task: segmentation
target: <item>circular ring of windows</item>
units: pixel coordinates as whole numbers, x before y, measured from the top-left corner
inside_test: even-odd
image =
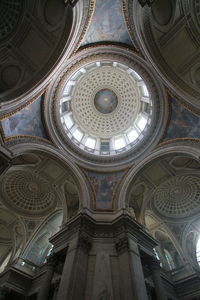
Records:
[[[101,167],[102,161],[106,167],[114,167],[118,169],[129,165],[132,161],[147,155],[160,141],[164,134],[168,120],[169,112],[168,98],[165,89],[151,65],[133,51],[120,46],[108,45],[100,45],[96,47],[89,47],[79,51],[67,61],[61,67],[50,84],[45,95],[44,115],[49,135],[54,142],[71,157],[75,158],[80,165],[89,164],[91,168]]]
[[[59,107],[60,119],[65,133],[72,142],[82,150],[92,154],[105,157],[119,154],[127,151],[133,148],[143,139],[151,124],[153,107],[150,93],[144,80],[136,71],[124,64],[114,61],[93,61],[74,71],[63,85],[59,97]]]

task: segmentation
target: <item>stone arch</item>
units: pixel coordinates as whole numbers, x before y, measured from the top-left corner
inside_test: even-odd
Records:
[[[129,171],[126,177],[121,184],[118,200],[119,207],[128,209],[135,206],[130,205],[131,194],[133,194],[132,202],[139,201],[139,214],[136,210],[135,217],[137,221],[145,225],[145,216],[148,212],[159,220],[158,224],[152,224],[151,233],[155,232],[152,228],[163,229],[170,238],[175,248],[170,247],[177,250],[172,251],[174,261],[177,267],[189,269],[193,266],[197,267],[194,249],[193,245],[193,254],[189,256],[188,250],[186,246],[187,234],[189,229],[194,230],[194,228],[187,227],[188,222],[190,224],[199,218],[200,212],[198,201],[199,201],[199,190],[198,186],[200,182],[199,172],[200,168],[199,154],[200,154],[198,143],[184,142],[179,142],[163,145],[152,152],[145,160],[141,161]],[[136,193],[139,185],[146,184],[147,187],[143,191]],[[194,179],[195,184],[191,183]]]
[[[147,166],[159,159],[161,159],[169,155],[173,156],[172,155],[176,156],[177,155],[189,157],[194,159],[195,160],[199,161],[200,153],[199,146],[198,148],[198,143],[179,141],[179,142],[163,145],[155,150],[147,157],[141,161],[141,160],[128,171],[127,175],[121,183],[119,188],[120,192],[117,199],[116,200],[118,207],[119,208],[127,208],[127,197],[131,187],[131,183],[145,168]]]
[[[0,223],[1,231],[0,229],[1,246],[0,257],[1,273],[8,266],[14,262],[18,255],[20,255],[23,250],[24,246],[25,246],[27,234],[26,230],[25,225],[22,219],[14,213],[6,209],[7,208],[0,207]]]
[[[162,219],[160,219],[150,211],[146,211],[145,216],[145,225],[148,231],[159,243],[157,247],[155,248],[156,250],[160,256],[161,262],[163,262],[163,267],[167,269],[170,269],[169,263],[166,258],[164,250],[166,249],[170,254],[173,261],[173,268],[177,268],[181,266],[185,260],[186,255],[185,254],[181,247],[181,245],[173,234],[169,227],[164,223]]]
[[[142,8],[138,1],[129,1],[126,5],[126,13],[129,27],[132,36],[136,36],[138,47],[143,54],[153,65],[170,90],[177,96],[199,109],[199,79],[198,81],[199,68],[194,68],[199,62],[199,42],[196,40],[199,35],[199,12],[198,8],[199,4],[198,0],[193,1],[183,0],[177,1],[165,0],[163,1],[155,1],[150,8],[146,6]],[[190,22],[186,21],[190,15]],[[184,51],[185,47],[187,47],[188,51]],[[179,21],[180,26],[177,25]],[[190,66],[188,66],[190,61]]]
[[[34,264],[35,265],[39,265],[45,262],[46,257],[50,255],[52,249],[52,245],[49,241],[49,238],[53,235],[59,230],[62,223],[63,215],[62,211],[58,210],[46,218],[42,222],[36,229],[31,236],[27,243],[21,256],[21,257],[24,262],[22,265],[23,266],[30,262]]]
[[[73,8],[69,5],[65,6],[64,1],[59,1],[51,0],[49,1],[44,0],[40,1],[32,1],[35,3],[29,3],[29,1],[17,1],[18,5],[9,7],[6,1],[1,1],[1,16],[2,22],[0,30],[1,49],[5,52],[5,59],[1,60],[0,75],[1,81],[0,86],[1,94],[2,110],[13,109],[29,101],[42,92],[60,66],[72,53],[79,45],[86,31],[93,9],[93,1],[85,0],[80,2]],[[33,46],[40,48],[40,51],[34,51]],[[7,27],[8,17],[11,22]],[[43,28],[41,32],[40,28]],[[18,45],[16,49],[15,45]]]
[[[76,188],[79,201],[79,210],[85,207],[90,207],[90,199],[89,192],[86,180],[84,175],[77,165],[73,162],[65,155],[60,151],[49,145],[32,143],[21,143],[10,146],[10,151],[12,151],[12,156],[11,160],[12,162],[11,167],[7,170],[7,174],[11,168],[13,163],[16,168],[24,164],[29,166],[29,169],[32,169],[31,165],[37,164],[37,159],[40,159],[40,165],[43,166],[43,172],[45,172],[45,179],[52,183],[55,190],[59,198],[62,199],[62,206],[64,210],[64,219],[66,220],[67,216],[67,212],[64,203],[66,200],[63,194],[63,190],[59,186],[61,178],[64,185],[68,178],[72,181]],[[49,159],[49,165],[43,161],[42,163],[40,156],[45,157],[45,154]],[[34,172],[34,177],[35,175],[39,176],[41,171],[36,169]],[[63,180],[61,177],[63,171]],[[58,169],[61,168],[62,172]],[[48,176],[51,175],[51,178]]]
[[[199,271],[199,265],[197,260],[196,251],[197,244],[198,240],[200,237],[200,231],[198,230],[199,224],[199,217],[196,217],[187,224],[183,232],[182,237],[182,248],[185,254],[188,258],[188,260],[193,266],[193,267]]]

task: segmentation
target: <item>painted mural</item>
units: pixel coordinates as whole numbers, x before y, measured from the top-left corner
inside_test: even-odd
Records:
[[[94,14],[90,25],[85,38],[82,45],[98,42],[109,42],[107,41],[125,43],[132,46],[133,45],[126,27],[124,20],[122,9],[122,4],[121,0],[108,0],[104,1],[100,0],[96,0],[96,4]]]
[[[88,175],[95,192],[96,196],[96,209],[104,210],[108,210],[112,209],[112,201],[114,193],[116,189],[117,185],[120,180],[122,176],[123,172],[113,173],[104,173],[88,172]]]
[[[28,105],[24,108],[14,114],[13,114],[7,118],[1,121],[2,126],[5,137],[8,137],[22,135],[36,136],[44,138],[47,138],[42,121],[41,116],[41,112],[42,96],[36,100],[32,103]]]
[[[172,98],[171,103],[172,107],[171,118],[167,132],[164,141],[177,138],[200,138],[200,117],[194,114],[188,110],[176,100]]]
[[[117,96],[116,95],[112,90],[108,89],[102,89],[96,93],[94,100],[94,104],[97,110],[102,113],[105,114],[113,112],[117,106],[118,102]]]

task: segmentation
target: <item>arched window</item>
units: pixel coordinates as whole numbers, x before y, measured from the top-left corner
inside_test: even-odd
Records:
[[[169,269],[171,270],[175,269],[174,261],[173,260],[169,252],[169,250],[168,252],[165,248],[164,251],[165,258],[167,262]]]
[[[160,263],[160,267],[163,267],[163,265],[160,259],[160,257],[156,249],[154,248],[153,247],[154,254],[156,258],[159,262]]]
[[[39,265],[45,262],[47,256],[49,256],[52,250],[53,246],[49,241],[49,238],[55,234],[59,229],[62,222],[63,217],[63,213],[61,212],[57,212],[57,213],[45,222],[40,228],[26,249],[23,255],[23,259],[36,265]]]
[[[200,235],[197,241],[196,248],[196,257],[198,265],[200,266]]]

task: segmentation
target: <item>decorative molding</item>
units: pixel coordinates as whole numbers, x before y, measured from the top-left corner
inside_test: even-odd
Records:
[[[118,238],[115,242],[115,247],[118,254],[121,254],[130,250],[129,241],[127,237],[122,237]]]
[[[176,96],[181,98],[183,102],[189,103],[199,111],[199,99],[200,97],[199,88],[192,83],[191,79],[186,79],[188,74],[190,78],[190,70],[188,70],[187,74],[180,74],[179,70],[174,68],[172,63],[166,62],[166,57],[163,56],[162,51],[164,47],[163,43],[170,42],[172,37],[181,29],[187,31],[188,38],[197,50],[178,67],[183,71],[184,66],[188,68],[188,63],[192,62],[196,64],[198,60],[198,46],[199,42],[198,38],[198,34],[194,33],[198,26],[195,25],[198,19],[193,10],[196,11],[195,4],[197,2],[191,2],[179,1],[177,5],[175,1],[171,1],[173,12],[172,11],[173,16],[171,19],[169,26],[156,26],[152,16],[152,10],[147,7],[142,8],[138,6],[136,0],[135,2],[130,0],[127,5],[128,9],[127,10],[128,18],[132,34],[136,36],[141,52],[148,61],[150,61],[153,66],[162,80],[167,86]],[[159,34],[156,32],[158,31],[164,34],[160,37],[161,33]],[[187,13],[192,11],[192,16]],[[157,27],[157,31],[155,30],[153,29]]]
[[[121,47],[117,47],[114,45],[104,45],[106,46],[90,47],[79,52],[78,52],[76,56],[72,57],[69,62],[63,65],[63,69],[55,82],[50,85],[45,98],[49,100],[45,102],[46,109],[45,116],[46,123],[52,138],[55,142],[61,144],[64,149],[77,159],[82,165],[84,162],[91,162],[91,166],[104,162],[107,163],[108,167],[112,165],[112,167],[123,163],[123,168],[126,167],[125,162],[135,159],[144,152],[144,149],[150,149],[156,141],[160,140],[161,133],[164,131],[168,115],[168,110],[166,114],[167,102],[165,91],[162,85],[158,80],[155,81],[156,74],[153,78],[152,70],[150,70],[150,66],[144,62],[142,58],[129,49]],[[115,156],[105,157],[99,156],[97,157],[89,153],[90,154],[85,153],[71,142],[67,137],[62,127],[61,121],[59,119],[58,102],[59,96],[66,80],[74,72],[79,68],[90,62],[100,60],[98,59],[118,61],[122,63],[127,64],[142,76],[149,89],[153,103],[155,112],[153,112],[153,121],[148,132],[148,136],[132,149],[125,153],[122,153]]]
[[[78,239],[78,247],[84,251],[84,252],[88,253],[91,248],[92,244],[92,241],[90,237],[89,236],[82,233],[81,233]]]
[[[84,238],[86,235],[87,239],[83,241],[83,245],[86,245],[86,249],[90,247],[90,243],[94,237],[94,240],[99,239],[106,238],[113,239],[113,243],[115,243],[116,247],[119,251],[127,247],[127,238],[121,237],[127,234],[132,238],[137,240],[139,245],[148,252],[153,253],[153,249],[157,244],[155,240],[145,231],[143,226],[138,223],[131,217],[127,214],[122,215],[118,217],[111,222],[107,221],[97,221],[86,213],[80,213],[68,222],[64,224],[61,230],[54,237],[50,239],[50,242],[54,244],[55,252],[61,245],[65,245],[70,242],[70,239],[76,235],[79,239],[79,235],[83,234]]]
[[[143,8],[146,4],[147,5],[150,7],[153,3],[155,0],[138,0],[138,1]]]
[[[28,10],[26,19],[25,17],[22,23],[17,29],[17,33],[14,39],[10,41],[8,50],[14,61],[16,60],[15,55],[21,55],[23,62],[26,61],[23,69],[26,71],[26,75],[21,82],[14,87],[2,93],[1,92],[2,107],[2,111],[6,112],[11,109],[15,109],[20,105],[29,101],[31,96],[32,99],[36,93],[38,94],[50,81],[52,77],[58,70],[67,57],[71,56],[79,45],[82,38],[83,33],[85,34],[86,29],[94,7],[94,0],[84,0],[78,2],[73,11],[73,18],[74,18],[71,30],[70,29],[69,20],[70,22],[69,12],[67,8],[63,11],[68,14],[66,18],[62,18],[62,26],[59,24],[59,32],[54,30],[53,35],[52,34],[52,29],[50,25],[43,22],[44,17],[41,13],[42,7],[44,10],[44,4],[38,2],[39,7],[35,7],[36,14],[33,15],[33,8],[30,3],[29,5],[23,9]],[[32,59],[33,53],[29,56],[29,53],[24,54],[24,48],[29,47],[26,45],[29,34],[32,38],[36,37],[49,48],[50,43],[50,34],[54,39],[54,52],[51,47],[51,53],[53,53],[54,58],[52,61],[52,54],[49,58],[46,54],[46,64],[41,64],[39,69],[30,71],[27,67],[27,63],[31,63],[36,60]],[[38,22],[42,23],[42,27],[45,30],[47,37],[44,37],[44,32],[40,34],[38,30]],[[23,36],[21,36],[21,29],[27,28],[29,24],[30,30]],[[17,43],[21,45],[16,46]]]
[[[121,0],[122,6],[122,10],[125,23],[130,36],[132,41],[133,41],[133,43],[135,50],[138,54],[142,56],[140,52],[139,46],[138,45],[137,40],[134,35],[132,30],[131,29],[131,23],[130,25],[128,14],[127,15],[128,4],[126,0]]]

